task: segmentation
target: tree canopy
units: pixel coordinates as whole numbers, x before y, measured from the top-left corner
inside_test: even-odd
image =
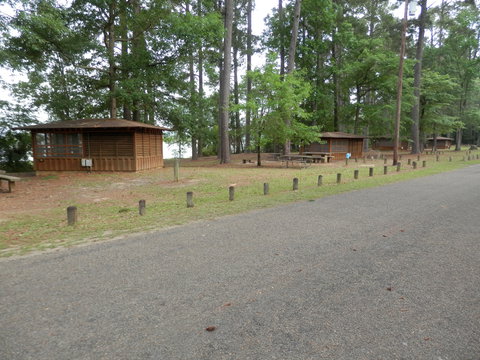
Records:
[[[20,146],[14,127],[38,122],[40,113],[46,113],[49,120],[72,120],[91,117],[115,117],[170,126],[176,130],[175,140],[191,145],[194,159],[203,154],[221,154],[221,162],[229,162],[229,152],[266,150],[286,144],[294,149],[317,138],[321,131],[344,131],[356,134],[385,135],[393,134],[401,32],[401,19],[394,15],[399,4],[376,0],[351,1],[337,0],[279,0],[265,20],[265,31],[259,38],[252,35],[252,12],[255,7],[255,0],[149,0],[64,1],[54,0],[11,0],[2,2],[0,18],[0,67],[15,74],[14,81],[1,83],[13,96],[1,103],[2,116],[0,134],[3,161]],[[454,1],[430,4],[423,0],[422,9],[408,19],[401,116],[401,137],[411,139],[416,124],[421,142],[433,135],[456,135],[458,141],[480,144],[480,12],[474,2]],[[270,54],[262,66],[252,69],[252,56],[261,52]],[[415,74],[414,67],[421,61],[420,73]],[[418,119],[412,109],[418,105]]]

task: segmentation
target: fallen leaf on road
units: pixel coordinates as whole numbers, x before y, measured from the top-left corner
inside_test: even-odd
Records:
[[[387,287],[386,290],[388,291],[392,291],[392,287]]]
[[[428,337],[425,337],[424,340],[427,341],[432,340]]]
[[[211,332],[216,330],[216,327],[214,326],[210,326],[208,327],[204,330]]]
[[[384,234],[381,236],[386,237],[388,236]]]
[[[228,307],[232,305],[231,303],[227,303],[221,306],[225,307]]]

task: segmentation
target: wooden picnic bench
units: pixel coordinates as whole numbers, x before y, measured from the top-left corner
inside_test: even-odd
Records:
[[[8,192],[12,192],[15,187],[15,182],[21,180],[21,178],[7,175],[3,174],[0,174],[0,184],[3,180],[4,181],[8,182]]]
[[[289,162],[292,166],[294,164],[298,164],[305,168],[311,165],[311,158],[310,156],[300,155],[283,155],[278,157],[278,160],[282,162],[283,163],[285,163],[287,168],[289,167]]]
[[[309,156],[313,159],[313,162],[320,162],[324,163],[326,162],[328,163],[335,158],[334,157],[330,152],[304,152],[304,155]]]

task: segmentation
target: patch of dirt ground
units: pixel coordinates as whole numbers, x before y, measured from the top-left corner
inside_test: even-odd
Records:
[[[138,197],[135,193],[135,189],[147,185],[160,184],[164,187],[186,186],[199,180],[182,180],[178,182],[173,182],[172,175],[173,160],[165,160],[165,168],[132,173],[115,172],[103,173],[71,172],[67,173],[55,172],[35,176],[35,173],[9,174],[22,178],[22,181],[16,182],[14,192],[7,193],[7,184],[3,183],[0,192],[0,223],[20,214],[27,214],[36,215],[53,208],[84,203],[121,200],[130,202],[138,201]],[[215,156],[203,157],[199,160],[193,161],[186,159],[181,159],[181,167],[235,168],[253,168],[257,166],[257,153],[231,155],[231,164],[219,164]],[[273,157],[269,154],[262,154],[262,167],[283,167],[279,161],[272,161]],[[332,164],[324,164],[321,166],[336,166]]]

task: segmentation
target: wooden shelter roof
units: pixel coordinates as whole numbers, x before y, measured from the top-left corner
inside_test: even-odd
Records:
[[[435,138],[438,140],[448,140],[452,141],[455,139],[451,138],[438,136]],[[427,138],[427,142],[428,141],[432,140],[433,142],[434,138],[432,136],[431,138]]]
[[[139,122],[122,119],[117,119],[109,118],[107,119],[82,119],[47,123],[15,128],[19,130],[38,130],[61,129],[103,129],[126,128],[143,128],[161,130],[167,131],[172,130],[167,128]]]
[[[363,139],[367,138],[367,136],[351,134],[342,132],[322,132],[320,136],[322,138],[330,138],[349,139]]]

